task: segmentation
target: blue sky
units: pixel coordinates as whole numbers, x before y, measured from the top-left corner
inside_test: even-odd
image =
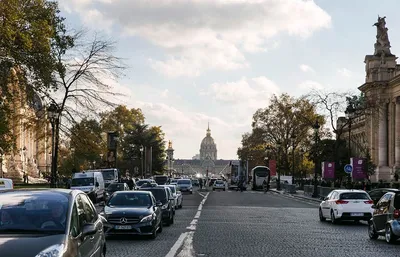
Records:
[[[328,91],[355,91],[364,81],[364,56],[373,53],[376,33],[376,28],[372,26],[379,16],[387,16],[386,20],[393,53],[400,53],[400,27],[395,27],[400,21],[397,11],[400,7],[400,1],[346,0],[201,0],[60,0],[60,6],[69,26],[73,28],[87,27],[117,41],[117,55],[126,59],[128,67],[125,77],[113,85],[117,91],[123,92],[126,96],[119,100],[130,107],[142,108],[148,123],[152,125],[161,125],[166,134],[166,140],[172,140],[176,158],[190,158],[199,152],[200,143],[206,132],[208,121],[218,150],[218,158],[228,159],[235,158],[243,133],[250,131],[252,114],[259,108],[267,106],[269,97],[273,94],[287,92],[295,96],[305,94],[312,88]]]

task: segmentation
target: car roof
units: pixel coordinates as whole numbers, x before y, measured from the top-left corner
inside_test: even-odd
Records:
[[[142,194],[147,194],[151,193],[149,191],[139,190],[132,191],[134,190],[130,191],[118,191],[113,194],[133,194],[137,193]]]
[[[55,194],[59,194],[63,195],[67,197],[70,196],[74,196],[78,194],[83,192],[79,190],[63,189],[56,189],[50,188],[48,189],[17,189],[19,190],[13,189],[2,190],[1,189],[0,194],[30,194],[28,193],[35,194],[43,194],[48,195]]]
[[[377,188],[370,191],[371,192],[372,191],[383,190],[391,192],[399,192],[400,190],[399,189],[391,188]]]
[[[368,193],[363,190],[355,189],[338,189],[336,190],[332,190],[339,193],[349,193],[353,192],[358,193]]]

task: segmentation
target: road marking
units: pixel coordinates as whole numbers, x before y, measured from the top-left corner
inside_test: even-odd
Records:
[[[191,225],[185,228],[191,232],[186,232],[182,233],[165,257],[175,257],[177,253],[178,253],[177,257],[191,257],[195,256],[195,254],[193,244],[193,239],[194,233],[197,227],[198,220],[200,217],[202,208],[206,201],[209,194],[203,195],[199,193],[203,198],[203,199],[199,205],[196,214],[190,224]],[[181,252],[179,250],[182,248]]]

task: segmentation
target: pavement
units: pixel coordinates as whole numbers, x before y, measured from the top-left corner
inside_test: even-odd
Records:
[[[318,218],[318,208],[319,202],[292,196],[279,192],[259,192],[249,191],[239,192],[231,190],[226,191],[206,192],[195,191],[193,195],[184,195],[184,203],[182,209],[177,210],[175,224],[169,227],[165,227],[162,233],[154,240],[131,237],[112,238],[107,240],[107,257],[143,256],[178,257],[219,257],[260,256],[287,257],[294,256],[299,257],[326,256],[357,257],[395,256],[399,256],[398,243],[394,245],[387,245],[382,238],[376,241],[369,240],[367,223],[344,222],[334,226],[329,222],[320,222]]]

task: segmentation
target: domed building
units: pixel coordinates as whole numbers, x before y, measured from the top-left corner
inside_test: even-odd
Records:
[[[206,136],[202,141],[200,147],[200,160],[210,160],[214,161],[217,160],[217,148],[213,138],[211,136],[211,131],[208,124],[208,127],[206,135]]]

